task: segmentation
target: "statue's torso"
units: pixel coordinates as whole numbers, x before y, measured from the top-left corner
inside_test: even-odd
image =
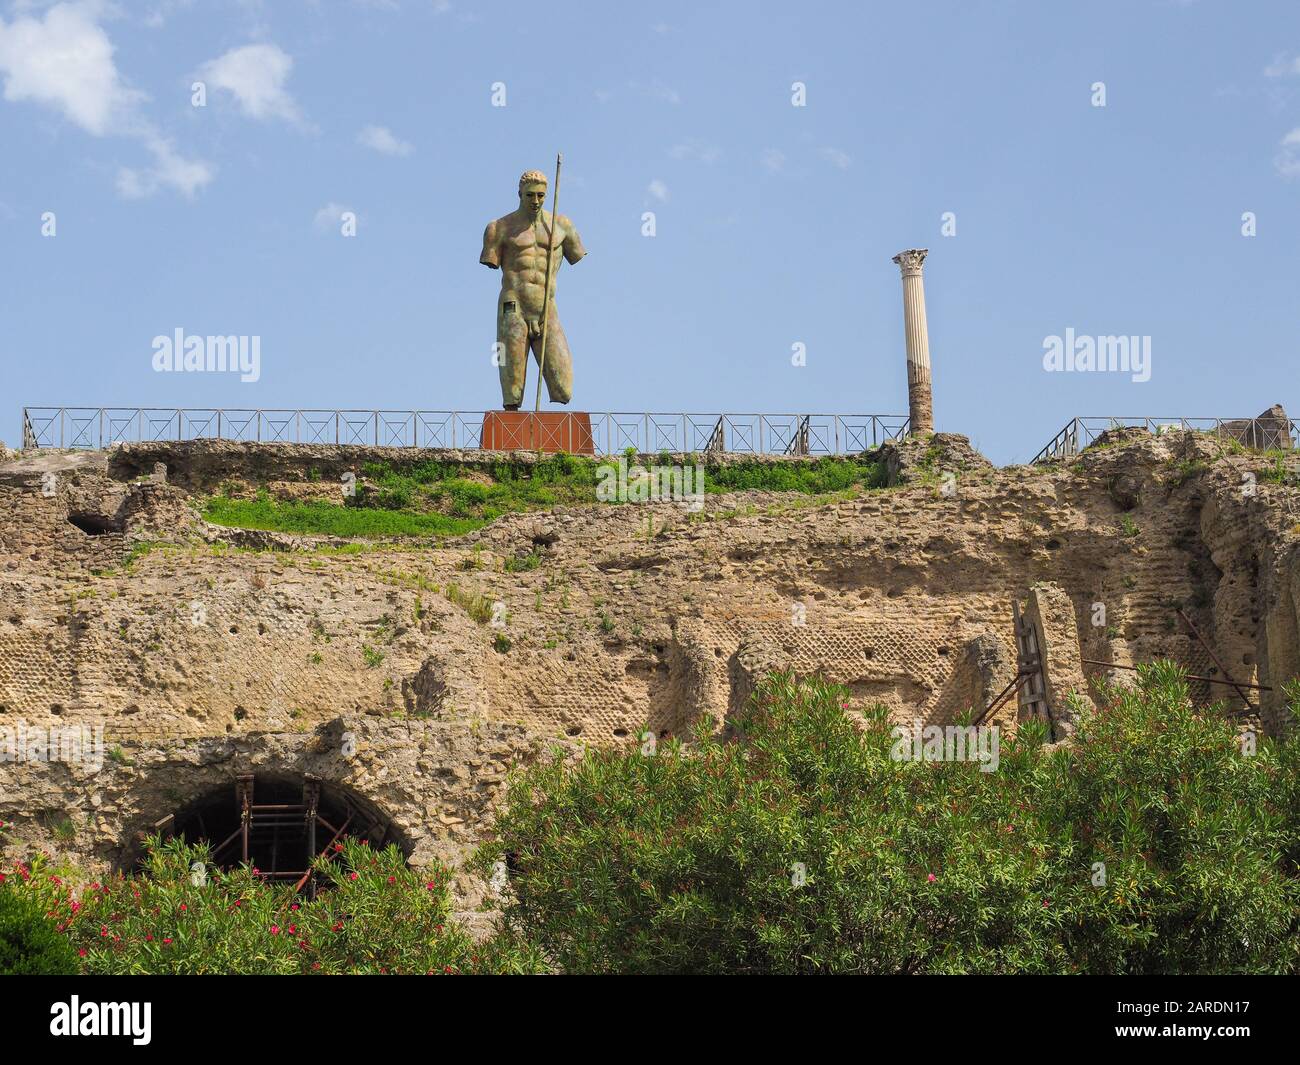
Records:
[[[512,293],[522,305],[521,309],[540,311],[545,295],[547,255],[547,224],[552,220],[550,215],[532,222],[514,213],[499,220],[503,299],[511,298],[506,293]],[[551,268],[553,277],[563,259],[562,246],[566,233],[562,223],[555,225],[552,236]]]

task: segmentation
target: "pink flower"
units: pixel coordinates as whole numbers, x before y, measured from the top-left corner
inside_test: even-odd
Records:
[[[396,879],[395,876],[390,875],[387,880],[388,883],[391,884],[395,883]]]
[[[280,930],[278,925],[274,924],[270,926],[270,930],[271,934],[275,935],[279,934]]]
[[[935,882],[937,878],[936,878],[935,874],[931,873],[927,875],[927,882]]]
[[[70,905],[71,912],[74,913],[78,912],[81,907],[81,903],[77,901],[73,901]]]
[[[300,908],[299,904],[293,903],[290,907],[291,911],[295,911]]]
[[[167,937],[162,940],[163,945],[170,945],[173,941],[171,937]]]
[[[291,923],[288,927],[288,933],[292,935],[292,934],[296,934],[296,925]]]
[[[101,926],[100,933],[101,937],[106,937],[108,933],[105,926]]]
[[[84,947],[78,950],[78,957],[84,957],[87,955],[87,951]]]
[[[357,880],[359,875],[358,873],[354,871],[350,875],[349,879],[353,881]]]
[[[183,903],[181,904],[180,905],[180,910],[183,912],[187,911],[187,904]]]
[[[147,933],[145,937],[146,941],[152,941],[153,939],[152,933]]]
[[[426,882],[426,888],[429,890],[435,890],[437,884],[433,881]]]

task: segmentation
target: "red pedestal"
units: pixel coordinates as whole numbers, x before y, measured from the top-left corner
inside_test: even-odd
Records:
[[[481,434],[481,448],[488,450],[530,450],[553,453],[562,452],[578,455],[595,455],[595,448],[589,413],[583,412],[553,412],[492,411],[485,414]]]

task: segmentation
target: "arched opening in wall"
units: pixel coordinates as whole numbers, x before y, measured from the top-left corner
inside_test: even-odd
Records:
[[[377,849],[392,842],[409,858],[412,849],[378,807],[348,789],[324,783],[316,777],[257,773],[237,776],[226,786],[205,793],[154,824],[153,830],[166,838],[179,837],[192,844],[205,841],[209,844],[212,864],[222,868],[234,868],[248,862],[269,883],[287,883],[312,897],[329,882],[311,869],[315,857],[328,856],[345,837],[356,838]],[[139,850],[128,859],[134,866],[144,854]]]
[[[121,524],[115,519],[102,514],[87,512],[70,512],[67,516],[67,521],[72,525],[88,535],[99,536],[121,531]]]

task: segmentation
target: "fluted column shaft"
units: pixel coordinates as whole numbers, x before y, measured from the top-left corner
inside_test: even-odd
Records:
[[[902,274],[908,378],[910,428],[913,435],[933,432],[933,421],[931,371],[922,268],[928,249],[913,249],[898,253],[892,260],[899,265]]]

